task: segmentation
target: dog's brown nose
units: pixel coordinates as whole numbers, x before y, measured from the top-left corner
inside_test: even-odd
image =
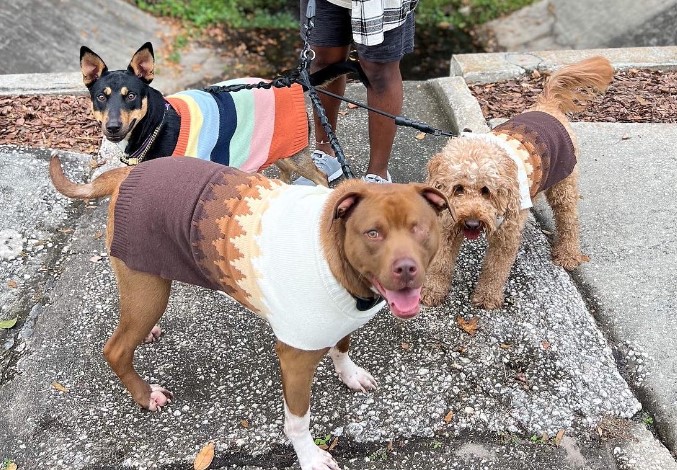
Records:
[[[396,279],[404,284],[410,283],[409,282],[416,277],[418,271],[418,267],[415,261],[410,258],[407,257],[396,260],[393,264],[392,269],[395,280]]]

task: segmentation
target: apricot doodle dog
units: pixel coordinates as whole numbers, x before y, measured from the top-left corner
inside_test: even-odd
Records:
[[[577,184],[578,172],[575,166],[578,153],[577,141],[565,113],[582,109],[585,102],[606,89],[613,77],[613,68],[606,58],[594,57],[559,69],[550,76],[534,106],[488,133],[464,133],[461,137],[451,139],[440,153],[433,156],[428,164],[428,184],[442,191],[448,198],[456,214],[456,221],[442,214],[443,241],[428,273],[422,295],[423,303],[432,306],[441,304],[451,288],[454,264],[464,238],[475,240],[485,231],[488,245],[477,284],[471,298],[472,304],[480,308],[493,309],[501,307],[504,300],[504,287],[517,254],[524,225],[534,197],[543,191],[554,213],[556,236],[551,255],[554,263],[571,271],[588,259],[580,250],[577,202],[579,195]]]

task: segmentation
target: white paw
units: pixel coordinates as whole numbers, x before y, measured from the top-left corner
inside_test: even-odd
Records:
[[[162,407],[170,403],[173,396],[172,392],[157,384],[150,384],[151,392],[149,401],[148,410],[153,411],[161,411]]]
[[[338,372],[338,375],[342,382],[348,386],[351,390],[364,392],[376,390],[378,384],[371,374],[362,368],[353,364],[354,366],[351,370]]]
[[[152,329],[150,333],[144,339],[144,343],[152,343],[158,340],[161,336],[162,332],[161,328],[157,325],[155,325]]]
[[[325,451],[314,445],[314,449],[307,449],[307,452],[303,455],[299,454],[298,457],[300,466],[302,470],[340,470],[339,466],[328,452]]]
[[[330,349],[330,356],[333,360],[335,369],[341,381],[348,386],[351,390],[365,392],[377,389],[377,382],[370,373],[355,364],[347,353],[343,353],[334,348]]]

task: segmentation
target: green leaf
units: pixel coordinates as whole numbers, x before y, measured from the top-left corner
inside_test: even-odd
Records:
[[[14,327],[17,322],[17,318],[12,318],[14,319],[4,320],[0,321],[0,329],[9,329],[13,327]]]

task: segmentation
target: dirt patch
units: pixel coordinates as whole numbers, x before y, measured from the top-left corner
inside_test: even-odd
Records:
[[[41,96],[28,96],[0,97],[0,143],[34,147],[62,149],[91,154],[97,153],[101,140],[101,132],[91,113],[91,104],[88,96],[39,95]],[[677,123],[677,71],[666,72],[639,70],[631,70],[616,73],[614,80],[606,94],[598,98],[584,111],[572,115],[573,121],[659,123]],[[470,86],[471,91],[478,100],[487,119],[498,118],[507,118],[521,112],[533,102],[542,89],[545,76],[536,76],[507,82]]]

